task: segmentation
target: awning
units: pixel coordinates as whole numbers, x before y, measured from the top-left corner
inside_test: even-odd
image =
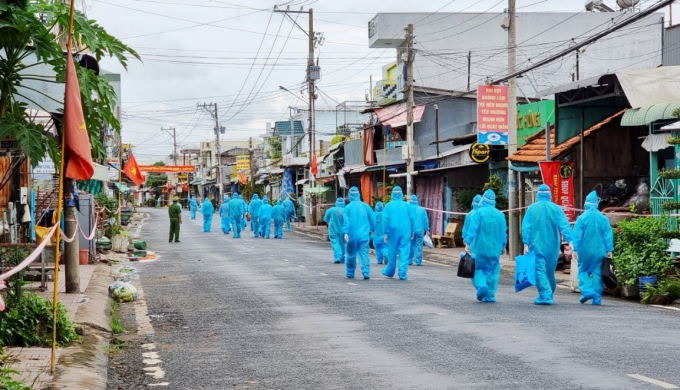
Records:
[[[659,130],[666,131],[671,131],[680,130],[680,120],[679,122],[675,122],[671,124],[661,127],[661,129]]]
[[[130,190],[130,188],[126,185],[124,183],[120,183],[116,182],[113,184],[122,192],[129,192]]]
[[[239,178],[237,177],[233,178],[230,181],[230,183],[235,184],[239,182]]]
[[[335,181],[336,179],[336,177],[335,176],[331,176],[329,177],[319,178],[315,179],[316,182],[320,184],[323,184]]]
[[[321,162],[323,162],[329,158],[329,157],[333,157],[340,149],[343,145],[343,143],[341,142],[339,143],[333,144],[329,149],[327,154],[321,159]]]
[[[680,108],[680,101],[675,101],[671,102],[651,105],[629,110],[623,115],[621,122],[621,126],[645,126],[658,120],[677,118],[672,114],[675,110]]]
[[[672,146],[668,144],[667,140],[669,136],[667,133],[662,133],[658,134],[653,134],[646,136],[642,144],[642,147],[649,152],[654,152],[671,147]]]
[[[346,173],[360,173],[365,171],[369,168],[368,166],[360,165],[351,165],[349,166],[345,166],[342,170]]]
[[[256,181],[255,184],[260,185],[258,184],[263,184],[265,180],[266,179],[260,179]]]
[[[307,193],[317,194],[322,194],[331,190],[331,188],[329,187],[321,186],[319,187],[310,188],[308,187],[303,189],[304,192]]]
[[[295,184],[296,185],[301,185],[305,184],[310,180],[308,179],[300,179],[302,180],[298,180]]]
[[[275,175],[284,173],[284,169],[278,168],[274,169],[271,169],[269,173],[271,175]]]
[[[189,184],[192,185],[200,185],[202,183],[202,179],[197,179],[193,181]]]
[[[375,110],[379,120],[383,126],[389,126],[394,127],[405,126],[407,123],[407,107],[405,103],[401,103],[381,108]],[[421,105],[413,107],[413,123],[421,122],[423,113],[425,109],[425,105]]]
[[[403,164],[396,164],[398,165],[377,166],[373,166],[369,167],[366,171],[371,172],[377,172],[385,170],[385,171],[390,172],[398,172],[400,168],[401,169],[405,169],[407,165]]]

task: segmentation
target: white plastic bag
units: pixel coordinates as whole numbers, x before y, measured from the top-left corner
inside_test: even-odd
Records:
[[[424,245],[430,248],[434,248],[434,245],[430,236],[429,235],[425,235],[423,238],[423,241]]]

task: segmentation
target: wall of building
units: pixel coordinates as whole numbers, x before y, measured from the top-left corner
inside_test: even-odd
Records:
[[[487,76],[497,77],[507,73],[507,31],[500,27],[506,13],[435,13],[425,18],[422,13],[379,13],[369,23],[369,46],[373,48],[397,48],[405,44],[404,29],[409,23],[416,24],[414,31],[417,52],[414,67],[416,85],[460,91],[467,90],[467,55],[471,50],[471,90],[482,84]],[[617,22],[633,15],[632,13],[568,12],[551,12],[527,13],[519,12],[517,16],[517,42],[520,48],[517,53],[518,69],[525,67],[530,63],[566,48],[573,37],[578,41],[607,29],[613,20]],[[595,77],[617,69],[640,69],[651,68],[661,64],[663,13],[657,13],[618,31],[587,47],[580,60],[580,78]],[[534,96],[536,92],[552,86],[570,82],[575,65],[575,56],[568,56],[559,61],[531,72],[518,80],[519,95]]]
[[[463,135],[472,133],[474,129],[474,122],[476,122],[476,100],[470,99],[451,99],[436,102],[439,108],[439,140],[443,140],[452,138]],[[435,128],[436,116],[434,105],[430,104],[426,106],[421,122],[416,123],[414,127],[414,143],[419,146],[422,158],[434,157],[436,154],[436,145],[430,145],[437,140]],[[446,142],[439,145],[440,154],[454,148],[452,142]],[[423,104],[431,101],[437,97],[419,96],[416,101],[417,104]]]

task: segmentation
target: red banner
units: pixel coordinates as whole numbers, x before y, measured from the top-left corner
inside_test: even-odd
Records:
[[[139,165],[139,170],[144,172],[151,173],[195,173],[195,166],[163,166],[143,165]]]
[[[570,222],[575,222],[573,177],[573,162],[566,163],[558,162],[539,162],[540,166],[543,182],[551,188],[553,202],[558,205],[566,208],[564,211]]]

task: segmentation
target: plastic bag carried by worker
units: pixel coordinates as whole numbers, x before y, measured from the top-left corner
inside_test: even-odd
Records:
[[[530,252],[524,255],[516,257],[515,287],[515,291],[519,292],[536,284],[536,258],[534,252]]]
[[[432,240],[430,236],[428,235],[424,235],[423,238],[423,244],[429,248],[434,248],[434,245]]]

